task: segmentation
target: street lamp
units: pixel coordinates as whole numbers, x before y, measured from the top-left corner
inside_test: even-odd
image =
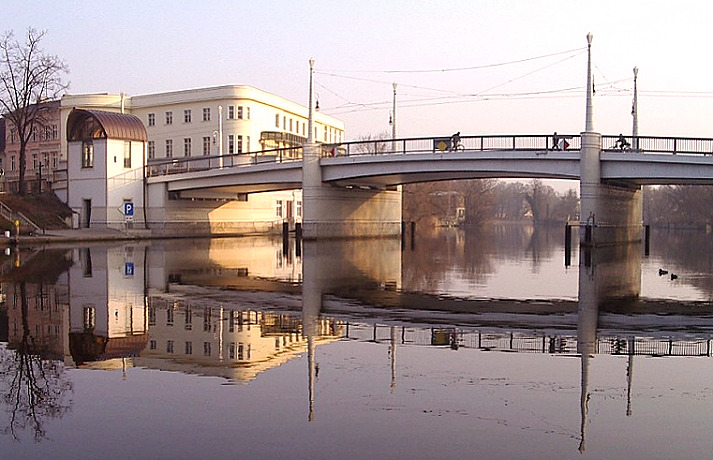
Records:
[[[593,132],[593,106],[592,97],[593,89],[591,67],[591,51],[592,33],[587,33],[588,51],[587,81],[586,98],[586,105],[585,128],[585,132]]]
[[[392,119],[392,151],[396,153],[396,147],[397,127],[397,116],[396,107],[397,87],[397,83],[393,81],[393,96]]]
[[[313,80],[314,60],[312,57],[309,61],[310,68],[309,83],[309,98],[308,121],[308,132],[307,143],[311,145],[314,141],[314,135],[313,108]]]
[[[637,152],[639,148],[638,135],[638,104],[637,85],[638,67],[633,67],[634,79],[634,92],[632,108],[633,126],[632,132],[633,148]]]

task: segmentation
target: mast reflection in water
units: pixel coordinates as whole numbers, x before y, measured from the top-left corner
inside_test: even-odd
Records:
[[[524,457],[649,458],[655,457],[700,458],[709,449],[706,402],[713,396],[705,383],[710,375],[711,275],[702,262],[674,257],[687,251],[653,244],[651,255],[643,259],[640,245],[607,248],[589,253],[566,268],[561,233],[502,228],[474,234],[454,231],[431,236],[417,235],[411,246],[391,239],[294,243],[264,238],[165,241],[13,253],[3,270],[4,322],[0,384],[4,412],[0,420],[11,458],[76,458],[110,454],[122,438],[123,455],[139,458],[253,457],[320,458],[364,457],[415,458],[442,456]],[[677,272],[678,280],[657,275],[660,266]],[[710,242],[689,240],[700,248]],[[685,239],[671,240],[685,247]],[[670,290],[671,299],[658,294]]]

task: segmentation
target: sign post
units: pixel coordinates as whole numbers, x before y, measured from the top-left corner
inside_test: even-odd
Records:
[[[123,208],[123,212],[125,219],[125,223],[127,227],[127,228],[131,226],[132,223],[133,225],[134,219],[134,203],[132,202],[124,202]]]

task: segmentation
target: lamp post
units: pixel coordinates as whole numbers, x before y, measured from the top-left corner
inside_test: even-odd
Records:
[[[633,67],[634,79],[634,92],[632,108],[633,125],[632,134],[632,146],[635,151],[638,151],[639,147],[638,136],[638,104],[637,85],[638,67]]]
[[[396,146],[397,128],[397,114],[396,110],[397,88],[397,83],[393,82],[393,95],[392,118],[392,150],[395,154],[396,150]]]
[[[314,60],[312,57],[309,61],[310,68],[309,83],[309,97],[308,120],[308,132],[307,143],[311,145],[314,141],[314,137],[313,106],[313,76]]]
[[[218,138],[217,142],[219,159],[219,168],[222,169],[224,165],[223,162],[223,148],[222,144],[223,136],[223,127],[222,106],[218,106],[218,118],[219,116],[218,125]]]
[[[588,50],[587,80],[586,99],[586,105],[585,128],[585,132],[593,132],[593,106],[592,97],[593,89],[591,67],[591,43],[593,38],[591,33],[587,34]]]

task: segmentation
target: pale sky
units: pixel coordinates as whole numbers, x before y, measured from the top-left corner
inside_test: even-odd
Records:
[[[388,123],[393,99],[393,82],[397,83],[397,124],[399,137],[447,135],[460,130],[462,135],[578,133],[584,130],[587,33],[591,32],[595,90],[594,128],[603,134],[632,133],[633,67],[638,66],[639,135],[713,137],[713,60],[710,56],[712,3],[703,1],[551,0],[469,0],[447,1],[425,0],[245,0],[173,1],[104,0],[100,1],[0,0],[0,31],[24,35],[28,27],[48,30],[42,48],[63,58],[69,66],[70,93],[122,92],[134,95],[228,84],[249,84],[307,106],[310,57],[315,59],[315,88],[321,111],[345,120],[348,140],[392,130]]]

